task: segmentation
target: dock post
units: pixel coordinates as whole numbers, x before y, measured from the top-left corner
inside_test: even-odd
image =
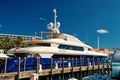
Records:
[[[64,56],[62,59],[62,80],[64,80]]]
[[[87,77],[89,74],[89,58],[87,58],[87,65],[88,63],[87,68]]]
[[[82,69],[81,71],[82,63],[82,57],[80,57],[80,78],[82,78]]]
[[[20,67],[21,59],[22,58],[18,57],[18,80],[20,80]]]
[[[74,58],[72,56],[72,78],[74,78],[74,74],[73,70],[74,66]]]
[[[62,61],[60,56],[60,58],[60,69],[61,67],[61,63]]]
[[[95,72],[94,67],[95,65],[94,56],[92,59],[93,69],[93,73],[92,73],[94,76]]]
[[[26,69],[26,57],[24,57],[24,72]]]
[[[77,56],[76,59],[76,65],[75,65],[77,68]]]
[[[111,77],[112,75],[112,57],[111,59],[110,65],[111,71]]]
[[[68,57],[68,62],[69,60],[68,67],[71,68],[70,57]],[[68,75],[69,78],[71,78],[70,72]]]
[[[100,58],[98,58],[98,74],[100,74]]]
[[[52,61],[53,61],[51,57],[50,62],[50,68],[51,74],[50,72],[51,78],[51,80],[53,80],[53,71],[52,70],[53,66],[52,63],[53,65]]]
[[[36,73],[40,72],[39,71],[39,67],[40,59],[41,58],[37,57],[36,68]]]
[[[5,58],[4,69],[4,73],[6,73],[7,63],[7,58]]]
[[[102,66],[103,70],[102,68],[103,72],[102,70],[104,76],[105,72],[104,67],[104,58],[102,58],[102,62],[103,68]]]
[[[107,65],[107,72],[109,75],[109,67],[108,62],[108,58],[106,59]]]

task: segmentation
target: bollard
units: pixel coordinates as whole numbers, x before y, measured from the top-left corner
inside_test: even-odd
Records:
[[[39,64],[39,72],[42,72],[42,64]]]
[[[59,63],[55,62],[55,69],[58,69],[58,64]]]
[[[37,78],[39,78],[38,74],[34,73],[32,74],[31,75],[30,80],[40,80]]]

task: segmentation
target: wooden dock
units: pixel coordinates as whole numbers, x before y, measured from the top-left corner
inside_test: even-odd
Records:
[[[37,72],[36,71],[36,70],[32,71],[24,71],[19,73],[19,79],[18,77],[18,73],[17,72],[9,73],[4,73],[0,74],[0,80],[15,80],[16,79],[17,80],[27,78],[32,78],[32,74]],[[52,75],[57,74],[62,74],[63,73],[63,69],[61,68],[57,68],[59,69],[53,69],[52,68],[52,72],[51,71],[50,69],[41,70],[43,71],[37,73],[39,77],[40,76],[44,76],[51,75],[51,74],[52,73]],[[88,71],[88,72],[93,70],[93,66],[90,67],[86,66],[82,66],[81,68],[81,72]],[[100,65],[99,67],[100,71],[101,69],[103,74],[104,73],[105,74],[105,72],[104,72],[103,71],[106,71],[108,69],[107,65],[106,67],[105,65],[103,70],[103,65]],[[72,68],[64,68],[64,74],[67,73],[72,73]],[[76,72],[80,72],[80,67],[74,67],[73,69],[73,73]],[[94,70],[98,70],[98,65],[96,65],[95,67],[94,65]],[[109,69],[111,69],[110,65],[109,68]],[[50,80],[52,79],[47,79]]]
[[[98,65],[85,66],[82,64],[78,67],[77,65],[76,67],[74,66],[73,68],[73,60],[72,63],[71,62],[72,66],[70,67],[64,67],[64,64],[61,65],[61,68],[52,68],[53,64],[52,66],[52,58],[50,64],[50,69],[45,69],[39,70],[39,60],[38,58],[36,63],[38,64],[36,65],[37,69],[35,70],[27,71],[23,70],[25,71],[20,71],[20,57],[18,60],[19,65],[18,66],[18,72],[14,72],[6,73],[6,71],[5,71],[3,72],[5,73],[0,73],[0,80],[19,80],[23,79],[28,78],[31,80],[35,80],[33,78],[35,77],[32,75],[36,74],[40,77],[47,77],[43,80],[52,80],[54,79],[54,75],[61,75],[57,77],[60,79],[58,80],[62,80],[59,78],[63,78],[61,79],[64,80],[65,76],[65,74],[69,74],[69,78],[73,78],[74,76],[75,75],[83,77],[83,76],[94,75],[95,73],[99,74],[99,73],[103,74],[107,74],[110,75],[110,72],[112,68],[111,65],[105,64],[107,65],[103,64],[100,64],[99,62],[101,61],[98,61],[98,64]],[[64,57],[62,60],[62,64],[64,61]],[[6,67],[6,64],[5,62],[5,66]],[[4,61],[6,62],[6,60]],[[5,70],[7,69],[5,68]],[[89,59],[88,60],[89,62]],[[82,60],[81,61],[82,63]]]

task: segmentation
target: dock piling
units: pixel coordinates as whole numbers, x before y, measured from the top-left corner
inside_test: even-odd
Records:
[[[7,65],[7,58],[5,58],[4,69],[4,73],[6,73]]]
[[[51,80],[53,80],[53,66],[52,63],[53,65],[52,61],[53,61],[51,57],[50,62],[50,72]]]
[[[62,59],[62,80],[64,80],[64,56]]]

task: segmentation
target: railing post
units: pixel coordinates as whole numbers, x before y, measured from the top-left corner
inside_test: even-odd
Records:
[[[20,69],[21,59],[22,58],[18,57],[18,80],[20,80]]]
[[[7,58],[5,58],[4,69],[4,73],[6,73],[7,63]]]
[[[93,70],[93,76],[95,73],[95,69],[94,71],[95,64],[94,57],[92,58]]]
[[[82,57],[80,57],[80,76],[82,79],[82,69],[81,71],[82,67]]]
[[[26,57],[24,57],[24,72],[26,69]]]
[[[73,67],[74,69],[74,58],[72,56],[72,78],[74,78]]]
[[[60,58],[60,69],[61,67],[61,63],[62,61],[60,56]]]
[[[87,68],[87,77],[89,74],[89,58],[87,58],[87,65],[88,63]]]
[[[77,56],[76,58],[76,68],[77,66]]]
[[[100,74],[100,58],[98,58],[98,74]]]
[[[40,72],[39,71],[39,67],[40,59],[39,57],[35,58],[37,59],[36,64],[36,73]]]
[[[62,59],[62,80],[64,80],[64,56]]]
[[[53,62],[51,61],[53,61],[51,57],[50,62],[50,67],[51,75],[50,73],[51,77],[51,80],[53,80],[53,64],[52,66]]]
[[[103,72],[102,70],[104,76],[105,72],[104,67],[104,58],[102,58],[102,62],[103,68],[102,66],[103,70],[102,68]]]
[[[82,66],[84,66],[84,58],[82,58]]]
[[[68,57],[68,63],[69,61],[68,66],[70,68],[71,68],[70,57]],[[72,75],[68,74],[69,76],[68,75],[69,79],[71,76]]]

